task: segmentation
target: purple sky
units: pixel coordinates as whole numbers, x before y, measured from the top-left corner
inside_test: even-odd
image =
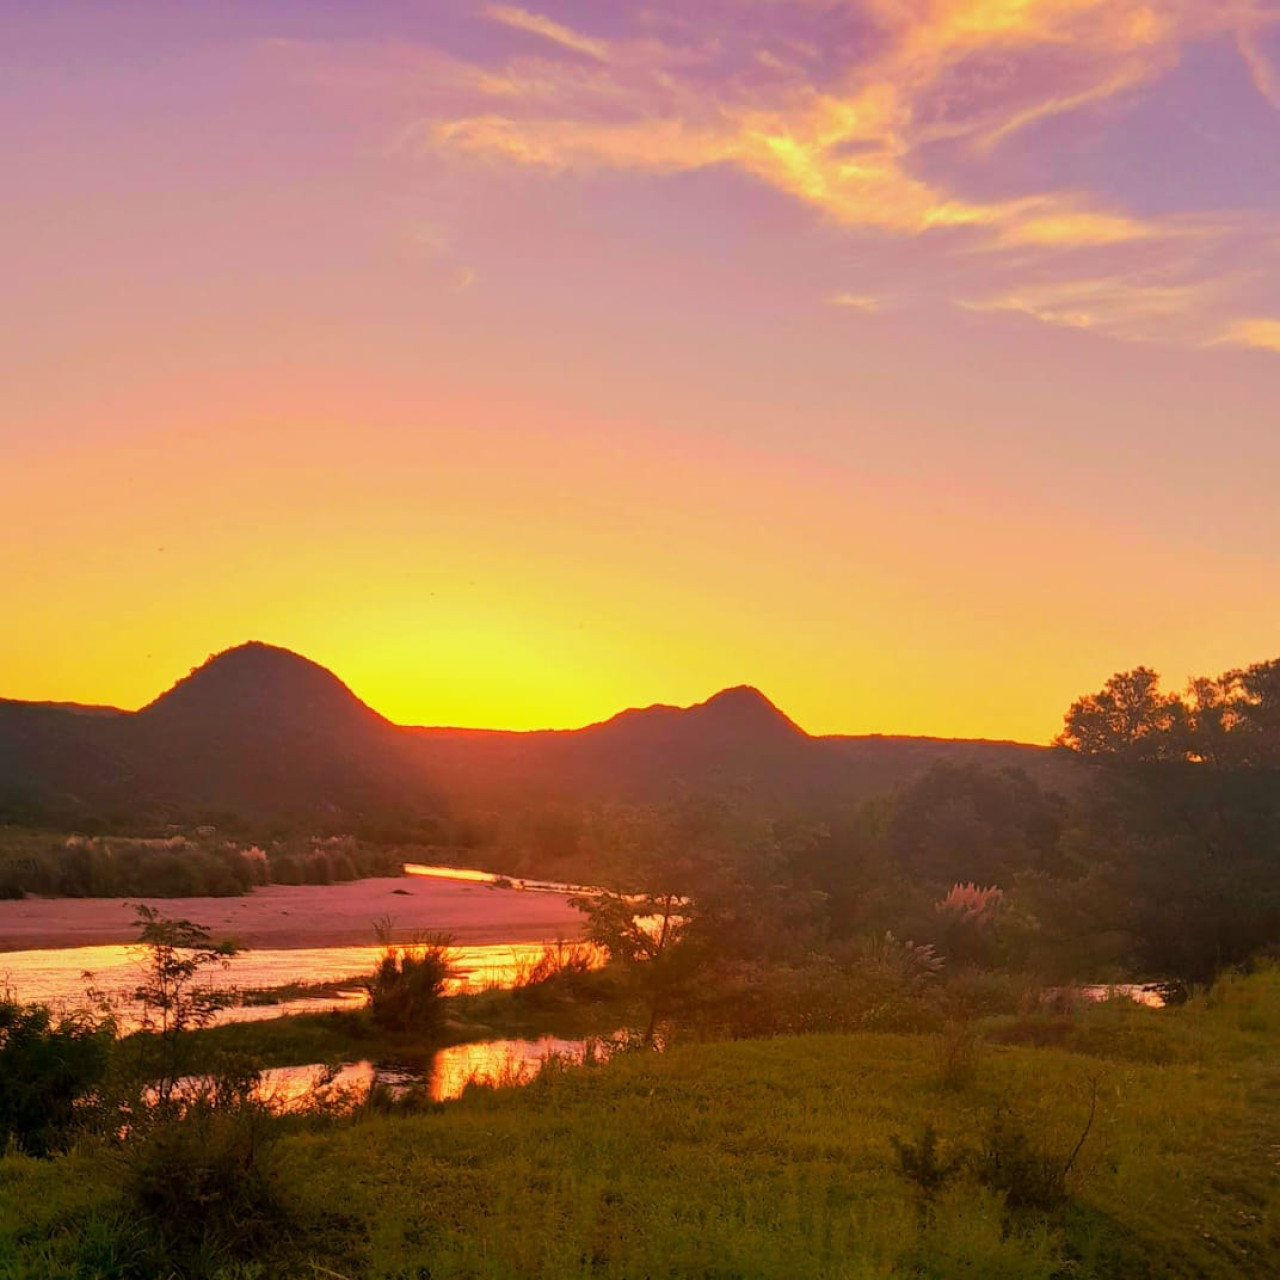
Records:
[[[750,679],[811,727],[1049,737],[1066,702],[1126,664],[1159,664],[1173,680],[1273,654],[1280,614],[1280,0],[882,0],[626,4],[245,3],[57,3],[0,10],[0,144],[6,156],[0,450],[1,597],[19,602],[29,625],[0,640],[0,694],[139,702],[210,650],[255,634],[309,651],[403,719],[572,724],[632,702],[689,699]],[[100,612],[96,655],[86,662],[74,622],[90,600]]]

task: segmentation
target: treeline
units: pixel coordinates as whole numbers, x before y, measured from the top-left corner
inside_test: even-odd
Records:
[[[29,894],[59,897],[225,897],[242,895],[259,884],[331,884],[375,876],[399,876],[406,861],[414,860],[415,850],[397,846],[369,844],[351,837],[282,841],[266,849],[210,837],[120,838],[28,832],[12,829],[0,832],[0,899],[19,899]]]
[[[333,837],[317,842],[290,842],[272,848],[268,854],[268,875],[271,883],[290,885],[341,883],[374,876],[396,876],[402,874],[405,861],[421,860],[425,855],[421,846],[380,843],[372,844],[350,837]]]
[[[181,838],[122,840],[6,831],[0,837],[0,898],[15,899],[29,894],[63,897],[180,896],[238,896],[267,881],[266,856],[228,847],[215,847]]]
[[[780,949],[796,956],[837,956],[885,935],[930,947],[951,968],[1017,969],[1065,979],[1140,977],[1195,985],[1280,945],[1280,664],[1280,659],[1193,682],[1183,694],[1166,693],[1146,667],[1118,675],[1069,709],[1057,748],[1078,760],[1076,784],[1068,795],[1049,793],[1021,772],[941,763],[915,781],[819,825],[794,815],[770,822],[749,821],[731,800],[694,801],[662,811],[556,812],[534,819],[525,842],[505,854],[515,869],[653,895],[655,902],[672,893],[703,915],[702,934],[718,919],[716,950],[743,960]]]

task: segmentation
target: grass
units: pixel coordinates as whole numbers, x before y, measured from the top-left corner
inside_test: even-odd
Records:
[[[689,1044],[660,1055],[627,1054],[602,1067],[548,1071],[525,1089],[474,1090],[434,1113],[388,1116],[369,1111],[327,1126],[287,1121],[276,1151],[294,1224],[240,1276],[430,1277],[434,1280],[511,1277],[882,1277],[1077,1280],[1273,1280],[1280,1272],[1280,974],[1229,981],[1183,1008],[1157,1012],[1119,1005],[1083,1010],[1045,1046],[1035,1019],[992,1024],[1000,1040],[986,1043],[965,1083],[943,1080],[938,1037],[868,1034]],[[87,1148],[56,1161],[0,1160],[0,1275],[16,1279],[127,1274],[127,1220],[106,1152]],[[977,1160],[997,1112],[1016,1123],[1032,1149],[1061,1158],[1078,1140],[1096,1083],[1097,1118],[1069,1180],[1067,1205],[1054,1213],[1016,1210],[981,1180]],[[917,1143],[929,1125],[936,1131],[939,1159],[958,1157],[956,1175],[928,1197],[904,1172],[894,1144]]]

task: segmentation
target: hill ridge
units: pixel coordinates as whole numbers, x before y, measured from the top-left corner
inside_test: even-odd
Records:
[[[752,684],[733,685],[687,708],[663,704],[625,710],[607,720],[576,729],[515,731],[396,725],[366,704],[333,672],[301,654],[260,640],[217,652],[136,713],[88,714],[78,708],[0,701],[0,814],[96,814],[139,810],[154,817],[215,812],[341,828],[389,815],[433,817],[456,812],[496,814],[542,806],[661,802],[693,792],[722,794],[764,813],[830,813],[915,777],[938,760],[1051,769],[1045,747],[944,739],[810,736]]]

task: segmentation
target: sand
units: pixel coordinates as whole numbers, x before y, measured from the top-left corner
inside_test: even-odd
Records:
[[[464,944],[534,942],[579,936],[584,918],[558,893],[495,887],[416,877],[380,878],[326,886],[267,886],[240,898],[101,899],[41,898],[0,902],[0,951],[74,947],[137,941],[133,903],[144,902],[172,918],[186,918],[206,926],[216,938],[231,937],[245,947],[284,948],[373,944],[375,920],[390,914],[397,939],[419,932],[445,931]]]

